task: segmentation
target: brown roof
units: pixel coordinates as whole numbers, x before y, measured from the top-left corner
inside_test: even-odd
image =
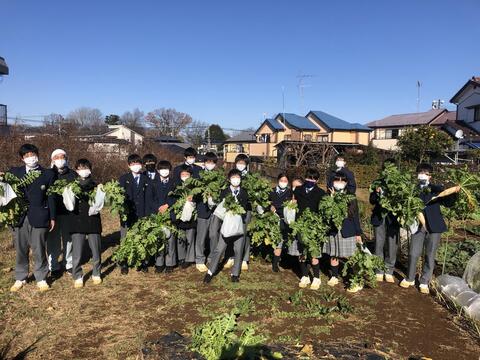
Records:
[[[382,119],[370,122],[366,124],[369,127],[375,128],[380,127],[391,127],[398,126],[402,127],[424,125],[428,124],[438,117],[442,113],[448,111],[444,109],[433,109],[426,112],[392,115]]]
[[[457,102],[458,97],[463,93],[465,89],[471,85],[475,87],[478,86],[480,86],[480,77],[471,76],[473,77],[467,81],[464,85],[450,100],[450,102],[456,104]]]
[[[456,111],[447,111],[441,114],[430,123],[430,125],[440,125],[444,124],[449,121],[455,121],[456,119]]]

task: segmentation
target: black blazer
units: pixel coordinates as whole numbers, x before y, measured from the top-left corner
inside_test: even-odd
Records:
[[[175,182],[179,182],[181,181],[180,177],[180,173],[182,166],[187,164],[185,163],[181,163],[183,164],[180,164],[173,169],[173,173],[172,178],[174,181]],[[191,168],[192,172],[192,177],[197,178],[199,178],[200,171],[203,170],[201,167],[195,164],[191,165],[187,165]]]
[[[55,166],[51,169],[55,172],[56,176],[56,179],[61,180],[66,180],[67,182],[71,182],[75,180],[77,176],[77,173],[73,170],[68,167],[65,167],[62,172],[59,172],[59,171]],[[55,195],[56,203],[56,211],[57,215],[69,215],[70,213],[65,207],[62,196],[60,195]]]
[[[240,188],[239,192],[237,196],[237,200],[240,206],[246,211],[249,209],[250,205],[247,191],[240,187]],[[233,196],[233,194],[229,186],[221,192],[219,200],[221,202],[227,195],[232,194]],[[242,217],[245,222],[246,216],[246,214],[243,214]]]
[[[56,203],[54,195],[47,196],[47,190],[54,182],[56,178],[54,171],[39,166],[36,170],[41,171],[41,175],[31,184],[22,190],[28,203],[28,208],[26,213],[20,218],[19,223],[14,227],[22,227],[26,215],[28,218],[30,225],[36,228],[48,228],[50,225],[50,220],[55,220],[56,216]],[[20,179],[26,175],[26,169],[25,165],[20,167],[13,167],[8,171]]]
[[[289,188],[285,189],[284,191],[279,194],[276,190],[276,186],[272,191],[269,196],[269,200],[271,201],[272,206],[274,206],[276,210],[277,215],[282,219],[284,218],[283,211],[284,205],[283,207],[283,202],[291,200],[293,196],[293,191]]]
[[[355,236],[362,236],[362,231],[360,223],[358,203],[356,198],[350,202],[347,217],[343,220],[342,227],[340,230],[341,234],[344,238]],[[331,226],[330,235],[336,235],[338,231],[333,224]]]
[[[346,175],[347,179],[347,185],[346,187],[347,193],[351,194],[355,194],[356,190],[356,182],[355,177],[352,171],[351,171],[347,168],[345,167],[340,170]],[[333,188],[333,181],[335,177],[336,169],[330,171],[327,176],[327,189],[329,189]]]
[[[102,230],[101,218],[100,214],[89,216],[88,212],[90,207],[88,194],[82,193],[76,200],[75,207],[71,214],[67,219],[68,227],[70,233],[95,234],[101,234]],[[88,193],[95,188],[96,184],[90,177],[82,181],[79,177],[81,190]]]
[[[429,233],[442,233],[448,230],[448,229],[441,212],[440,205],[444,206],[449,207],[453,206],[458,197],[458,194],[453,194],[449,196],[440,198],[433,201],[429,203],[430,200],[444,190],[444,186],[431,184],[427,186],[427,191],[422,191],[419,196],[426,205],[423,211],[426,221],[426,228]]]
[[[175,201],[172,197],[167,194],[174,189],[173,182],[169,177],[168,182],[164,184],[161,180],[159,175],[151,180],[152,191],[154,195],[154,200],[149,202],[150,204],[149,208],[147,212],[149,214],[154,214],[158,213],[159,207],[167,204],[171,207]]]
[[[305,185],[296,188],[293,194],[297,201],[298,207],[298,215],[301,215],[305,209],[309,208],[313,212],[318,212],[318,208],[320,200],[326,195],[325,191],[317,186],[313,186],[315,187],[307,193]]]
[[[372,226],[377,227],[383,224],[383,218],[385,215],[385,221],[387,226],[392,226],[399,227],[399,224],[395,216],[390,212],[386,212],[380,204],[380,195],[374,190],[370,194],[369,201],[371,205],[373,205],[372,213],[370,218]]]
[[[119,179],[120,186],[124,188],[125,192],[127,211],[127,221],[122,221],[122,226],[130,227],[139,219],[147,215],[149,210],[153,205],[154,197],[150,180],[146,175],[142,174],[141,173],[138,187],[131,172],[121,176]]]

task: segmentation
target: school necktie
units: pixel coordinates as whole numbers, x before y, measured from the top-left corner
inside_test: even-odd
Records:
[[[140,176],[137,176],[134,178],[135,184],[138,188],[139,184]]]
[[[239,190],[234,190],[233,194],[235,198],[238,196]]]

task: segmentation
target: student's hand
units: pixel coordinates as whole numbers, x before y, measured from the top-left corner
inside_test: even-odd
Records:
[[[273,213],[276,213],[276,208],[272,205],[270,209]]]
[[[193,200],[193,196],[188,196],[187,199],[187,201],[192,202]]]
[[[332,188],[329,188],[329,189],[331,196],[333,196],[335,192],[335,190],[332,186]]]
[[[381,187],[377,187],[376,190],[377,193],[381,193],[382,192],[382,188]]]
[[[361,244],[363,243],[362,240],[361,236],[357,235],[355,238],[356,243]]]
[[[458,184],[455,188],[455,193],[459,193],[461,190],[461,186],[459,185]]]
[[[50,220],[50,225],[49,232],[52,232],[55,226],[55,220]]]
[[[161,213],[163,213],[167,211],[169,207],[169,205],[167,204],[163,204],[165,205],[160,206],[158,210]]]

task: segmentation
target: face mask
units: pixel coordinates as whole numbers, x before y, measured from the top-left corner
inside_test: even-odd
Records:
[[[316,185],[316,181],[308,180],[306,180],[304,185],[305,185],[306,188],[311,189]]]
[[[186,160],[186,164],[190,165],[194,164],[195,160],[195,157],[188,157]]]
[[[31,168],[35,168],[38,164],[38,157],[36,156],[31,156],[29,157],[23,159],[23,160],[27,167]]]
[[[345,189],[346,185],[344,182],[334,182],[333,185],[335,190],[340,191]]]
[[[206,163],[205,166],[205,168],[209,171],[213,170],[215,168],[216,164],[212,163]]]
[[[57,169],[62,169],[64,168],[66,164],[66,160],[64,159],[56,159],[58,160],[54,160],[54,164]]]
[[[79,169],[81,170],[77,170],[77,172],[80,177],[85,179],[86,178],[90,176],[91,174],[91,170],[87,169]]]
[[[236,164],[237,171],[238,170],[242,172],[246,169],[246,165],[244,164]]]
[[[163,169],[159,170],[159,173],[161,177],[166,178],[169,176],[170,170],[166,169]]]
[[[189,176],[181,176],[181,181],[184,182],[191,177]]]
[[[136,174],[140,172],[142,168],[142,165],[138,164],[133,165],[129,166],[130,170],[134,173]]]
[[[149,172],[154,172],[155,170],[155,164],[148,164],[146,165],[145,166],[146,170]]]
[[[238,177],[234,177],[230,179],[230,182],[232,186],[237,187],[240,185],[241,181],[242,180]]]
[[[288,184],[288,182],[279,182],[278,185],[280,189],[284,189],[287,188]]]
[[[336,164],[337,168],[343,168],[345,165],[345,161],[341,160],[337,160],[335,164]]]
[[[423,173],[417,175],[418,179],[421,184],[425,184],[428,183],[429,177],[427,174],[421,174]]]

